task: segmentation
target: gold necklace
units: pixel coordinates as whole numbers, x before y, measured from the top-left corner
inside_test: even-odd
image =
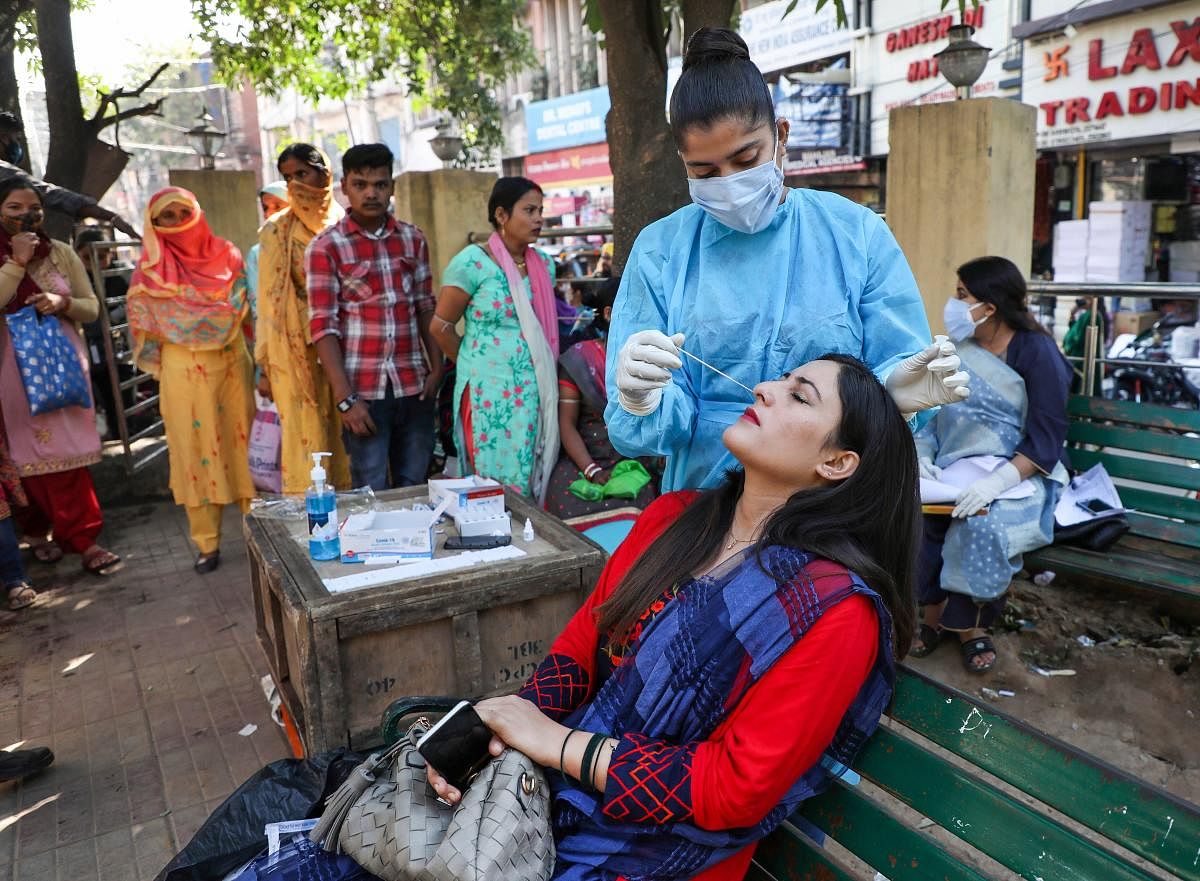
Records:
[[[735,537],[730,533],[730,538],[728,542],[725,546],[725,550],[730,550],[737,544],[744,544],[751,543],[755,540],[753,538],[747,539],[739,539]]]

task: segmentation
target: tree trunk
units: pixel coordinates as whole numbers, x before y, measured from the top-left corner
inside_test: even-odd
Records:
[[[614,179],[614,274],[621,274],[636,236],[642,228],[686,203],[688,196],[685,172],[669,130],[665,113],[667,74],[665,17],[661,0],[599,0],[605,36],[611,106],[606,123],[610,163]],[[685,26],[688,33],[703,25],[728,26],[735,0],[687,0],[683,3]]]
[[[15,72],[15,48],[12,32],[10,32],[6,34],[0,34],[0,111],[8,111],[20,118],[19,88]],[[28,173],[31,169],[29,151],[24,132],[19,136],[25,153],[19,165]]]
[[[74,53],[69,0],[34,0],[37,24],[39,49],[43,68],[50,138],[45,178],[54,183],[77,191],[82,187],[89,149],[96,138],[96,133],[83,112]]]

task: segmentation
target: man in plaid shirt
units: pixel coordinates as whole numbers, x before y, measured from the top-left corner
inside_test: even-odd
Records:
[[[367,144],[351,147],[343,156],[342,190],[351,204],[345,218],[318,234],[307,247],[306,262],[311,337],[338,403],[354,487],[369,486],[376,490],[424,483],[432,454],[436,397],[443,375],[441,353],[429,330],[435,306],[426,240],[419,228],[395,219],[388,212],[392,191],[392,153],[384,144]]]

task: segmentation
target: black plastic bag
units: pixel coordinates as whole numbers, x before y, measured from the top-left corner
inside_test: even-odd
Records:
[[[1079,547],[1096,552],[1104,552],[1114,545],[1122,536],[1130,530],[1130,524],[1123,515],[1113,515],[1106,517],[1094,518],[1066,527],[1055,524],[1054,537],[1054,544],[1061,544]]]
[[[249,861],[266,848],[264,828],[267,823],[319,816],[328,795],[338,788],[348,775],[367,756],[341,748],[306,759],[284,759],[270,763],[247,780],[212,813],[190,841],[157,876],[155,881],[221,881],[230,872]]]

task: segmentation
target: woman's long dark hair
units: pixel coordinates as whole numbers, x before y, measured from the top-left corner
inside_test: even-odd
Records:
[[[494,185],[488,201],[488,220],[495,229],[499,230],[499,223],[496,218],[496,212],[498,208],[503,208],[510,216],[516,203],[528,192],[535,190],[539,193],[543,192],[542,188],[534,181],[524,177],[516,176],[500,177]]]
[[[320,150],[311,144],[300,142],[289,144],[282,150],[277,159],[277,170],[287,159],[294,158],[318,170],[323,171],[327,174],[331,173]]]
[[[684,134],[693,126],[707,130],[721,120],[736,119],[748,129],[775,124],[775,113],[770,91],[759,69],[751,60],[747,45],[740,35],[729,29],[703,27],[694,32],[688,40],[682,65],[682,73],[670,97],[670,127],[677,145],[682,147]]]
[[[1048,331],[1040,324],[1028,309],[1026,281],[1022,273],[1012,261],[998,256],[985,256],[968,261],[958,268],[957,275],[967,290],[975,299],[995,306],[1000,320],[1011,329],[1039,332],[1049,335]]]
[[[858,452],[861,461],[852,475],[843,481],[799,491],[770,516],[754,549],[755,554],[772,545],[788,546],[838,563],[862,577],[881,597],[893,618],[896,657],[904,657],[914,635],[914,584],[920,521],[916,454],[911,431],[883,385],[861,361],[843,354],[827,354],[818,359],[839,364],[838,389],[842,407],[842,420],[828,446]],[[686,580],[717,556],[732,522],[735,506],[743,490],[744,473],[738,468],[718,487],[702,494],[635,562],[608,600],[599,608],[597,627],[602,633],[627,634],[644,610],[668,587],[671,579]]]

